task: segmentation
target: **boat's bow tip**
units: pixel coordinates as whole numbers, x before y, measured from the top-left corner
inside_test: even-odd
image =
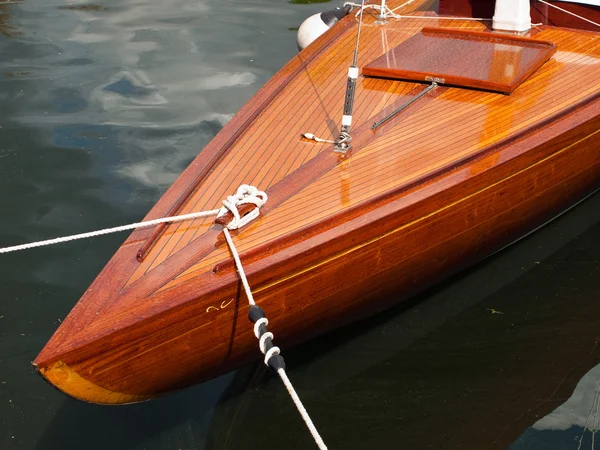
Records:
[[[117,392],[104,388],[89,380],[84,378],[67,364],[62,361],[58,361],[48,364],[39,362],[39,357],[31,363],[37,373],[46,381],[55,388],[67,395],[74,398],[85,402],[97,404],[111,405],[135,403],[151,399],[155,395],[133,394]]]

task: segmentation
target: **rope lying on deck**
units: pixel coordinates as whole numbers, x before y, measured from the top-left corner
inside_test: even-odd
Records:
[[[229,212],[233,215],[233,219],[222,229],[233,257],[240,278],[250,305],[249,318],[254,324],[254,333],[259,341],[259,348],[265,356],[264,361],[266,365],[279,375],[320,450],[328,450],[326,446],[295,390],[285,371],[285,362],[278,347],[273,344],[274,334],[267,331],[268,320],[263,310],[256,304],[238,253],[231,236],[230,231],[244,226],[259,216],[261,207],[265,204],[268,198],[266,193],[253,186],[243,185],[238,188],[236,194],[227,197],[223,202],[223,206],[219,209],[162,218],[146,221],[84,233],[8,247],[0,248],[0,254],[18,251],[76,240],[89,238],[134,229],[153,226],[163,223],[179,222],[214,215],[218,218]],[[238,207],[246,204],[252,204],[256,207],[242,217],[239,212]]]

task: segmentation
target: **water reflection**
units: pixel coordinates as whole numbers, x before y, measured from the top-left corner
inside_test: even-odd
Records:
[[[101,12],[109,10],[106,6],[94,4],[70,4],[68,5],[58,6],[59,9],[64,9],[76,11],[90,11]]]
[[[0,197],[0,242],[2,246],[136,221],[142,217],[188,163],[255,91],[296,52],[293,28],[324,5],[296,5],[274,0],[217,1],[109,0],[97,3],[32,1],[0,6]],[[600,358],[593,350],[600,318],[598,283],[600,197],[596,197],[557,224],[415,302],[286,353],[291,376],[332,448],[486,448],[507,448],[527,427],[569,399],[577,382]],[[111,236],[0,258],[0,420],[0,449],[128,449],[276,448],[314,448],[279,382],[256,366],[152,402],[121,408],[106,408],[74,401],[48,387],[31,369],[30,362],[125,237]],[[537,431],[548,449],[566,435],[572,449],[579,428],[576,424],[565,431]],[[580,407],[585,415],[589,400]]]
[[[12,18],[10,12],[11,14],[11,6],[15,4],[21,3],[21,1],[5,0],[0,0],[0,35],[7,37],[16,37],[21,35],[16,26],[11,23]]]
[[[63,402],[34,448],[38,450],[54,450],[58,448],[65,450],[80,450],[84,448],[90,450],[123,449],[158,450],[183,449],[203,449],[205,437],[209,431],[210,418],[224,388],[231,382],[232,376],[227,375],[207,384],[146,403],[131,405],[124,407],[99,407],[95,405],[88,405],[74,400]]]
[[[596,365],[579,382],[569,399],[549,414],[539,420],[526,430],[523,434],[509,449],[514,450],[537,449],[547,440],[556,444],[560,441],[565,441],[565,447],[580,449],[593,449],[596,441],[600,444],[600,435],[596,434],[600,431],[600,365]]]

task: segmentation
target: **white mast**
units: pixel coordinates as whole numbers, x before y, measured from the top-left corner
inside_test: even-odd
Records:
[[[531,26],[530,5],[529,0],[496,0],[495,11],[493,18],[493,28],[497,30],[501,30],[521,32],[529,30]]]

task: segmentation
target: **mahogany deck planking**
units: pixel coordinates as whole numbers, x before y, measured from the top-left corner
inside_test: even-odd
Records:
[[[346,77],[356,31],[356,20],[351,15],[286,65],[221,131],[159,201],[146,218],[211,209],[241,184],[253,184],[271,194],[260,218],[233,235],[258,302],[266,311],[277,343],[297,343],[350,320],[369,315],[477,261],[552,217],[600,185],[600,34],[540,27],[530,33],[533,38],[555,42],[559,52],[509,96],[441,86],[373,133],[370,129],[372,122],[422,89],[418,83],[360,78],[357,87],[353,149],[347,158],[340,158],[328,144],[313,143],[299,138],[304,131],[329,139],[337,134]],[[163,230],[134,231],[96,280],[35,361],[36,367],[50,382],[73,397],[100,403],[123,403],[150,398],[222,373],[260,355],[247,317],[247,304],[221,235],[221,227],[208,218],[165,226]],[[446,28],[485,31],[485,24],[472,21],[442,21],[434,18],[391,21],[383,28],[365,14],[359,65],[364,66],[423,28],[438,23]],[[135,256],[145,245],[145,256],[140,263]]]

